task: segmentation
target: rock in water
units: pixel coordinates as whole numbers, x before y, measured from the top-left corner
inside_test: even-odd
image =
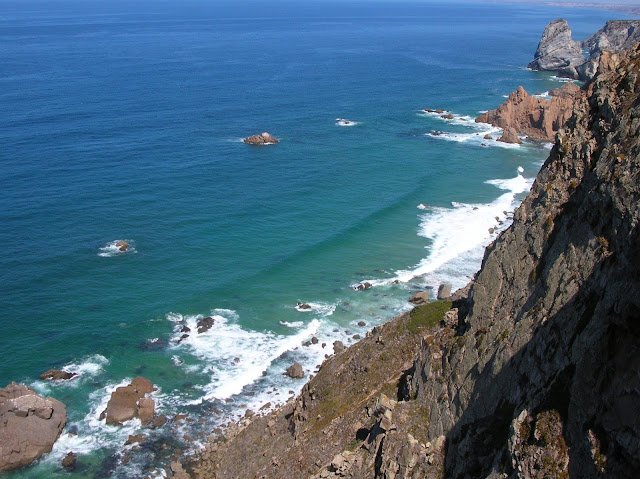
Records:
[[[280,141],[267,132],[263,132],[262,134],[258,135],[253,135],[249,137],[244,139],[244,143],[255,145],[274,144]]]
[[[518,134],[525,135],[534,140],[552,142],[558,130],[571,115],[574,98],[581,89],[572,82],[564,84],[561,90],[555,91],[553,96],[550,100],[531,96],[520,86],[516,91],[511,93],[506,101],[495,110],[490,110],[476,118],[477,123],[487,123],[504,129],[503,135],[498,141],[510,143],[520,143]]]
[[[556,71],[563,76],[576,79],[578,78],[578,73],[576,67],[582,65],[586,60],[582,53],[581,43],[573,41],[570,27],[564,19],[557,19],[550,23],[545,29],[534,56],[534,60],[527,66],[533,70],[552,71]]]
[[[75,470],[77,461],[77,456],[74,452],[70,452],[62,459],[61,464],[67,471],[71,472]]]
[[[155,402],[150,398],[146,398],[145,395],[154,391],[155,389],[150,381],[142,377],[137,377],[127,386],[119,387],[112,393],[106,409],[103,413],[106,419],[106,424],[119,425],[138,416],[143,424],[153,420]]]
[[[515,128],[511,127],[507,127],[503,130],[503,134],[497,141],[514,144],[518,144],[523,143],[518,136],[518,133]]]
[[[128,250],[129,246],[129,245],[126,241],[122,240],[123,241],[117,241],[115,245],[118,250],[122,252],[126,252]]]
[[[76,376],[78,374],[55,369],[51,369],[41,374],[40,377],[41,380],[50,380],[54,381],[61,380],[68,380]]]
[[[303,369],[301,365],[297,362],[293,362],[295,363],[289,367],[285,373],[286,376],[297,379],[304,378],[305,374]]]
[[[59,436],[66,422],[66,406],[58,400],[51,398],[44,398],[36,394],[34,390],[23,384],[13,382],[4,388],[0,389],[0,472],[15,469],[28,465],[44,454],[50,452],[55,442]]]

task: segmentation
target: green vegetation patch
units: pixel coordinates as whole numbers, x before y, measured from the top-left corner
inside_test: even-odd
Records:
[[[452,308],[452,301],[439,301],[429,303],[415,307],[410,313],[410,318],[407,327],[410,332],[415,334],[424,328],[430,328],[436,326],[444,318],[444,314]]]

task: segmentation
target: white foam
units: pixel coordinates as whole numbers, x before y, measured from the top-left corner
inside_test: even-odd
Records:
[[[360,123],[354,121],[342,118],[336,118],[336,125],[345,127],[354,126],[358,125]]]
[[[319,314],[323,317],[329,316],[333,314],[336,308],[336,304],[328,303],[308,302],[310,303],[298,303],[295,309],[300,312],[314,312]],[[304,307],[308,305],[310,307]]]
[[[303,321],[296,321],[292,322],[284,321],[279,321],[279,324],[286,326],[290,328],[299,328],[305,325]],[[309,311],[307,310],[301,310],[304,311]]]
[[[204,395],[191,403],[198,404],[204,400],[217,399],[225,399],[241,392],[245,386],[252,384],[263,376],[263,371],[267,370],[274,361],[287,351],[291,351],[300,346],[303,341],[317,332],[320,324],[316,318],[292,335],[278,335],[273,333],[248,330],[237,324],[237,313],[226,310],[214,310],[212,316],[215,322],[212,328],[200,334],[196,333],[197,329],[197,322],[203,316],[184,316],[184,322],[193,332],[179,344],[171,345],[177,351],[184,351],[192,354],[203,361],[201,371],[210,375],[210,383],[204,387]],[[179,336],[180,325],[176,325],[176,340]]]
[[[487,244],[502,230],[511,223],[511,212],[517,205],[516,195],[523,193],[531,186],[533,179],[525,179],[519,172],[515,178],[490,180],[486,182],[506,192],[489,204],[477,204],[453,203],[451,208],[431,208],[430,212],[423,215],[418,235],[430,239],[429,255],[413,268],[396,272],[394,277],[381,280],[367,280],[374,286],[386,285],[396,281],[407,282],[419,276],[437,273],[453,261],[464,262],[471,251],[476,250],[482,251]],[[459,275],[453,279],[454,287],[464,286],[466,278]],[[480,264],[475,264],[467,274],[473,274]],[[475,258],[479,257],[476,251]]]
[[[541,93],[532,95],[534,97],[546,99],[548,99],[552,98],[549,92],[550,91],[546,91]]]
[[[128,254],[137,253],[134,244],[134,240],[128,239],[122,240],[118,239],[110,242],[100,248],[100,253],[99,251],[98,256],[103,257],[111,257],[124,254]],[[117,244],[122,241],[125,241],[128,246],[125,251],[121,251]]]
[[[418,206],[417,204],[417,208],[423,210],[427,209],[427,206],[422,203],[421,202]]]

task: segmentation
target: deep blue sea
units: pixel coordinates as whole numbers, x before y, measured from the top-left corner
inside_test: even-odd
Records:
[[[519,146],[498,144],[499,130],[472,121],[480,112],[496,107],[519,85],[538,95],[563,84],[550,74],[526,70],[545,26],[557,17],[567,18],[577,40],[585,39],[611,19],[626,16],[606,11],[521,4],[371,1],[278,1],[260,2],[184,1],[0,0],[0,352],[0,387],[15,379],[68,404],[68,426],[51,453],[35,465],[10,476],[32,478],[66,476],[59,462],[69,450],[79,454],[77,477],[159,475],[170,451],[197,449],[213,428],[268,403],[281,404],[305,383],[281,375],[296,360],[312,375],[337,339],[348,344],[374,326],[409,308],[408,296],[444,282],[463,287],[480,265],[484,248],[509,221],[551,147],[527,142]],[[147,377],[160,389],[153,395],[168,424],[149,433],[149,442],[122,464],[127,436],[142,429],[137,419],[120,428],[98,421],[112,390],[139,375]],[[37,378],[49,368],[63,368],[79,375],[65,383],[45,383]],[[259,147],[244,145],[241,138],[265,131],[280,139],[280,144]],[[207,315],[216,319],[212,330],[195,334],[196,321]],[[423,112],[425,108],[444,109],[453,119]],[[194,421],[173,422],[175,413],[188,413]],[[178,344],[184,324],[192,329],[190,336]],[[121,253],[114,245],[127,240],[130,250]],[[362,292],[354,288],[366,281],[374,286]],[[314,335],[320,343],[303,346]]]

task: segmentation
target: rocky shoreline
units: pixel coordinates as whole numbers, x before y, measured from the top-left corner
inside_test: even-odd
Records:
[[[423,304],[377,328],[358,343],[328,359],[295,400],[263,417],[253,417],[212,440],[197,459],[171,465],[176,477],[288,477],[383,477],[387,478],[432,477],[636,477],[640,472],[640,418],[633,405],[640,402],[638,341],[640,336],[637,320],[640,309],[639,242],[640,116],[640,45],[621,55],[601,53],[596,77],[577,94],[571,116],[557,134],[553,148],[530,193],[516,213],[513,225],[487,248],[483,264],[473,283],[456,303],[441,301]]]
[[[165,473],[175,478],[408,477],[636,477],[640,472],[640,420],[635,407],[640,401],[639,339],[640,283],[638,258],[640,121],[640,44],[617,55],[600,50],[593,78],[582,89],[568,83],[549,100],[530,96],[521,87],[498,108],[476,119],[505,129],[504,141],[521,133],[537,141],[554,141],[553,148],[530,193],[515,214],[514,223],[487,248],[481,270],[467,287],[454,294],[442,287],[435,302],[424,292],[410,298],[417,307],[371,330],[350,348],[339,343],[297,397],[276,410],[247,411],[243,420],[211,433],[204,448],[172,462]],[[49,451],[66,423],[65,404],[39,396],[27,386],[12,383],[0,392],[0,471],[23,467]],[[161,427],[168,419],[155,415],[154,385],[139,376],[128,385],[115,389],[101,419],[115,426],[136,417],[149,427]],[[73,373],[53,369],[42,374],[42,380],[73,380]],[[61,464],[69,471],[75,466],[76,456],[70,451]],[[301,367],[295,364],[285,373],[293,377],[305,377]],[[198,323],[198,333],[214,326],[212,317]],[[131,436],[128,444],[142,443],[145,437]]]

